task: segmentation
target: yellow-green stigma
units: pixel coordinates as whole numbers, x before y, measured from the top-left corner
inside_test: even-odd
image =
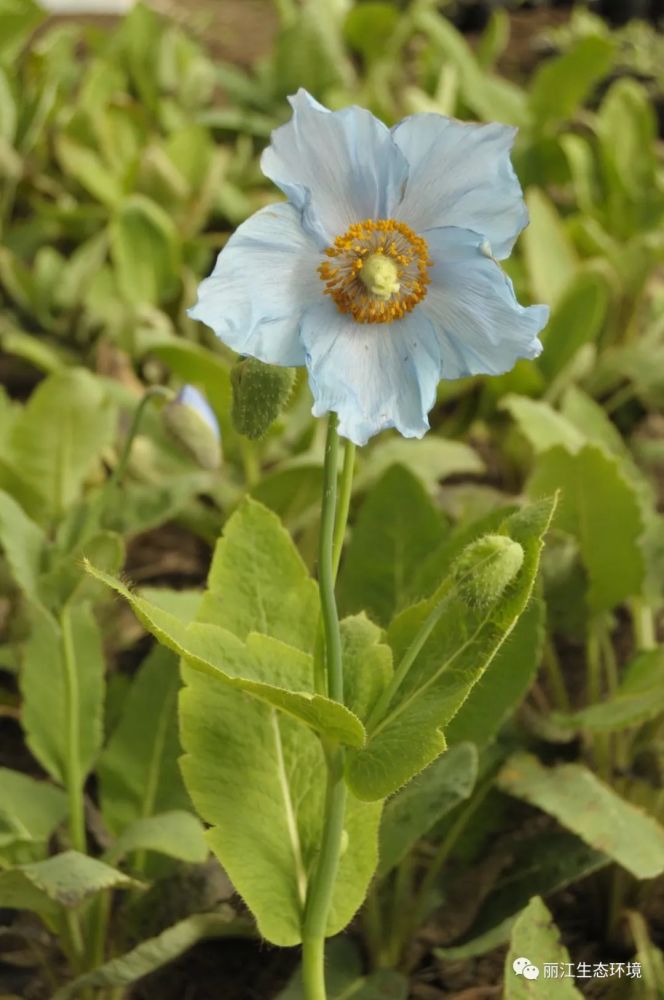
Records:
[[[369,256],[364,262],[359,274],[360,279],[371,294],[382,301],[387,301],[391,295],[398,293],[400,289],[399,270],[395,261],[385,255],[380,251]]]

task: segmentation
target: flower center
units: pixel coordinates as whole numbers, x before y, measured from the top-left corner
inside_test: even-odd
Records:
[[[409,312],[425,297],[429,280],[427,269],[431,266],[426,240],[416,235],[407,225],[391,219],[383,220],[368,220],[352,225],[325,250],[326,256],[332,259],[319,265],[318,271],[326,286],[325,293],[332,296],[340,312],[351,314],[356,321],[363,323],[386,323],[401,318]]]

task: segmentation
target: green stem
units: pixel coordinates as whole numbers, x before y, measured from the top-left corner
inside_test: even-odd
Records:
[[[356,449],[354,443],[345,438],[344,445],[344,459],[341,477],[334,532],[333,545],[333,571],[335,581],[337,576],[343,545],[351,498]]]
[[[562,669],[554,646],[552,641],[547,641],[544,647],[543,654],[543,660],[546,671],[550,689],[557,709],[566,712],[570,710],[570,701],[565,682]]]
[[[607,688],[610,695],[615,695],[619,686],[619,674],[617,661],[609,627],[607,623],[602,629],[600,635],[600,642],[604,663]]]
[[[260,478],[260,467],[258,459],[256,446],[254,441],[240,435],[240,442],[241,456],[246,489],[251,490],[258,482]]]
[[[634,597],[631,601],[631,614],[636,645],[639,651],[649,651],[657,648],[657,640],[655,622],[653,610],[642,597]]]
[[[352,484],[355,460],[355,445],[349,440],[344,441],[344,460],[340,484],[340,488],[334,524],[332,554],[333,584],[336,580],[344,541],[352,491]],[[319,622],[314,652],[314,690],[320,694],[327,694],[327,680],[325,666],[325,642],[322,618]]]
[[[303,983],[306,1000],[326,1000],[324,968],[324,947],[329,913],[339,861],[345,813],[346,787],[344,776],[343,751],[337,746],[326,753],[327,767],[327,778],[323,832],[319,858],[311,880],[306,902],[302,940],[303,947],[302,962]]]
[[[69,960],[73,971],[76,975],[84,970],[84,954],[85,950],[84,945],[79,913],[75,910],[65,907],[64,909],[66,930],[68,940]]]
[[[383,929],[383,919],[381,909],[380,884],[379,880],[374,880],[361,913],[361,917],[364,930],[364,935],[371,961],[372,967],[380,967],[382,960],[382,950],[384,934]]]
[[[67,714],[67,788],[69,799],[69,828],[72,847],[82,853],[86,853],[86,843],[83,792],[83,780],[80,771],[80,754],[78,720],[79,699],[78,678],[69,606],[65,606],[61,614],[62,652],[65,675]]]
[[[587,705],[600,703],[602,695],[602,685],[601,634],[601,622],[594,618],[589,624],[589,630],[586,647],[586,665],[587,669],[586,690]],[[611,773],[611,766],[610,743],[607,735],[603,733],[596,733],[591,739],[598,771],[603,780],[609,782]]]
[[[406,856],[397,867],[394,877],[392,887],[391,913],[388,939],[382,964],[386,967],[391,968],[397,967],[404,947],[405,941],[403,935],[404,915],[410,911],[412,901],[414,857],[412,853]]]
[[[325,450],[324,472],[319,545],[319,580],[322,618],[325,642],[325,662],[328,697],[338,701],[343,701],[343,680],[341,658],[341,641],[335,595],[335,573],[333,549],[334,545],[337,489],[338,440],[336,414],[330,414]]]
[[[329,914],[339,861],[345,813],[346,792],[343,749],[337,744],[323,742],[327,771],[324,818],[320,853],[311,878],[306,898],[302,937],[303,941],[302,969],[304,989],[306,1000],[325,1000],[326,994],[324,971],[324,945]],[[325,647],[325,678],[328,697],[343,702],[343,679],[340,630],[334,590],[335,576],[334,551],[338,448],[337,419],[334,413],[329,418],[325,455],[319,550],[319,578]]]

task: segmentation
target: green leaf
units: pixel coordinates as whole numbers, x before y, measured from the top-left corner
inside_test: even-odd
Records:
[[[247,925],[237,919],[230,907],[219,912],[197,914],[190,916],[170,927],[154,938],[143,941],[130,952],[112,959],[93,971],[79,977],[56,992],[52,1000],[68,1000],[91,988],[104,988],[129,985],[177,958],[198,942],[202,940],[226,937],[247,936]]]
[[[575,453],[584,445],[586,439],[582,433],[568,420],[544,401],[510,394],[501,403],[501,408],[508,411],[536,453],[540,453],[558,445],[563,446],[568,452]]]
[[[639,547],[639,540],[644,530],[638,494],[622,472],[618,461],[597,445],[587,444],[573,455],[562,446],[557,446],[540,455],[528,484],[528,492],[534,497],[546,495],[558,487],[562,493],[556,525],[576,536],[589,579],[587,599],[590,609],[595,612],[611,609],[627,597],[640,592],[645,574],[644,559]]]
[[[154,304],[171,299],[178,290],[180,279],[180,245],[176,228],[170,216],[156,203],[141,195],[133,195],[120,206],[110,224],[109,231],[111,255],[115,265],[118,284],[121,293],[130,304],[142,305],[147,302]]]
[[[559,121],[571,117],[580,107],[590,92],[605,76],[611,66],[615,47],[612,39],[590,36],[576,39],[565,53],[555,58],[547,60],[540,66],[530,83],[530,103],[535,119],[540,127],[549,121]]]
[[[413,664],[382,714],[369,725],[369,741],[364,749],[348,754],[348,778],[350,786],[359,797],[371,800],[389,795],[438,756],[445,747],[443,728],[454,716],[519,618],[531,594],[538,566],[542,539],[552,516],[554,501],[548,500],[520,511],[508,518],[501,532],[522,546],[524,553],[523,564],[515,579],[487,610],[466,604],[450,575],[432,598],[402,612],[389,627],[388,638],[398,665],[417,639],[426,621],[435,613],[436,621]]]
[[[51,927],[59,919],[60,907],[75,909],[87,899],[106,889],[117,888],[138,888],[141,884],[103,862],[75,851],[70,850],[42,861],[31,863],[0,873],[0,906],[19,909],[30,909],[40,914]]]
[[[461,743],[446,752],[386,803],[380,830],[380,859],[377,876],[382,878],[403,859],[419,839],[423,837],[447,814],[457,805],[471,795],[477,778],[478,760],[477,750],[472,743]]]
[[[645,478],[638,468],[625,441],[615,425],[611,421],[603,407],[575,385],[570,385],[561,399],[561,415],[592,443],[603,446],[609,453],[618,457],[628,478],[641,476],[645,483]]]
[[[43,576],[40,582],[44,602],[55,608],[63,607],[67,603],[76,603],[82,600],[98,600],[102,587],[81,571],[83,560],[87,558],[111,574],[118,572],[124,563],[125,555],[125,546],[121,535],[108,531],[100,531],[77,545],[73,550],[56,559],[52,559],[52,567]]]
[[[655,183],[656,157],[657,117],[647,90],[637,80],[622,78],[614,82],[606,94],[597,117],[597,131],[607,156],[615,167],[617,178],[634,200],[644,197]],[[615,141],[616,134],[620,136],[620,142]]]
[[[323,93],[326,89],[345,83],[351,83],[354,75],[350,59],[342,42],[337,5],[308,4],[299,8],[296,18],[284,26],[277,36],[274,54],[274,77],[280,92],[285,95],[301,86],[314,93]]]
[[[199,617],[200,622],[211,622],[232,632],[242,640],[251,632],[257,632],[274,637],[307,652],[313,648],[319,615],[317,590],[290,536],[282,526],[277,516],[257,502],[246,499],[226,524],[223,537],[217,543],[208,580],[208,590],[203,599]]]
[[[100,631],[89,605],[82,603],[65,610],[61,624],[45,610],[36,605],[31,606],[32,629],[26,645],[20,680],[23,699],[22,722],[28,746],[35,757],[55,780],[65,786],[74,771],[83,779],[93,766],[102,738],[102,716],[105,666]]]
[[[539,188],[530,188],[525,195],[531,222],[523,234],[523,249],[533,297],[553,305],[561,299],[575,277],[578,267],[577,254],[554,205]]]
[[[137,820],[125,828],[110,849],[105,853],[104,860],[110,864],[115,864],[129,853],[136,851],[152,851],[190,863],[203,863],[208,855],[208,849],[201,823],[192,813],[180,810],[150,815]]]
[[[20,772],[0,767],[0,823],[5,823],[14,832],[14,836],[4,833],[0,835],[0,847],[14,840],[45,843],[67,814],[67,798],[64,792],[43,781],[38,781]]]
[[[40,496],[42,503],[38,512],[43,519],[58,517],[79,497],[85,480],[98,462],[105,447],[111,443],[115,430],[115,410],[100,380],[84,369],[67,369],[53,374],[40,383],[11,430],[8,444],[10,461],[20,472],[21,478]]]
[[[299,528],[316,522],[319,516],[323,473],[321,465],[298,465],[291,468],[282,468],[270,474],[265,475],[251,491],[252,498],[275,512],[286,525],[294,532]]]
[[[571,961],[566,947],[562,944],[559,931],[553,921],[550,913],[539,896],[534,896],[515,922],[511,936],[510,947],[505,960],[505,1000],[582,1000],[582,995],[570,977],[550,982],[544,981],[544,965],[565,966]],[[539,975],[532,979],[515,971],[514,965],[520,958],[529,959],[528,964],[537,968]]]
[[[470,692],[468,697],[450,723],[446,731],[446,737],[450,746],[461,741],[470,740],[480,748],[491,742],[501,727],[523,700],[535,677],[540,664],[541,652],[545,637],[545,607],[542,600],[533,597],[504,643],[500,647],[483,675]]]
[[[510,41],[510,19],[508,13],[502,9],[496,8],[492,10],[490,19],[478,42],[476,52],[478,61],[484,70],[492,68],[505,50]]]
[[[208,834],[209,843],[237,889],[254,914],[263,938],[286,947],[300,943],[303,906],[308,882],[319,851],[323,810],[325,762],[317,735],[268,705],[246,698],[242,692],[216,683],[211,676],[187,667],[183,669],[186,686],[180,698],[181,735],[186,754],[181,763],[185,782],[198,812],[213,828]],[[377,860],[377,834],[381,805],[361,803],[351,794],[348,798],[345,827],[349,842],[340,862],[328,926],[328,936],[344,928],[362,903]],[[310,666],[302,655],[290,664],[292,684],[301,688],[310,683]],[[274,679],[275,663],[263,665],[265,681]]]
[[[428,436],[421,440],[407,440],[401,437],[382,436],[361,458],[361,463],[353,485],[353,492],[365,491],[371,486],[394,464],[402,465],[421,481],[430,493],[434,493],[439,481],[453,475],[472,474],[482,474],[485,470],[484,464],[476,451],[461,442]]]
[[[569,715],[557,714],[553,717],[556,724],[567,728],[586,730],[593,732],[618,732],[624,729],[637,726],[664,713],[664,687],[661,682],[664,669],[664,646],[654,650],[641,653],[626,667],[618,690],[601,702]]]
[[[345,618],[340,624],[342,648],[342,661],[344,665],[344,701],[347,707],[363,720],[367,718],[375,703],[392,676],[392,654],[390,648],[382,640],[383,632],[362,614]]]
[[[461,90],[464,101],[476,115],[486,121],[499,121],[508,124],[522,125],[528,121],[529,113],[525,92],[512,82],[483,70],[469,44],[461,33],[455,29],[448,19],[425,7],[416,11],[413,17],[415,24],[445,62],[453,65],[458,71],[461,81]]]
[[[38,586],[39,576],[42,570],[45,551],[45,538],[42,531],[26,514],[10,495],[0,489],[0,543],[15,581],[24,593],[33,600],[38,599]]]
[[[652,878],[664,872],[664,829],[652,818],[614,792],[582,764],[568,764],[545,768],[535,757],[521,752],[512,756],[497,778],[498,785],[503,791],[527,801],[553,816],[564,826],[575,833],[593,847],[603,852],[619,863],[638,879]]]
[[[344,24],[344,36],[349,46],[362,55],[365,60],[379,59],[386,55],[386,47],[399,21],[399,12],[391,3],[370,1],[350,9]]]
[[[65,175],[74,179],[94,198],[107,207],[112,209],[121,202],[124,192],[121,182],[104,163],[101,157],[92,149],[61,132],[57,135],[55,149],[60,166]]]
[[[389,468],[368,493],[355,524],[344,562],[340,583],[340,604],[348,613],[364,610],[380,624],[386,625],[407,601],[413,575],[426,555],[440,543],[445,533],[441,513],[437,510],[419,481],[403,466],[396,465]]]
[[[195,619],[201,604],[202,592],[198,590],[171,590],[167,588],[155,587],[141,587],[140,596],[178,618],[183,622],[187,624]]]
[[[609,304],[610,292],[607,281],[601,274],[590,271],[580,273],[568,286],[559,299],[541,339],[545,349],[536,363],[549,381],[561,373],[572,360],[583,345],[597,340],[603,327]]]
[[[343,705],[312,692],[313,664],[311,656],[270,636],[253,632],[248,635],[246,644],[226,629],[199,621],[187,626],[178,619],[134,594],[117,580],[89,566],[89,572],[127,599],[139,620],[161,643],[176,652],[192,666],[206,673],[216,682],[246,693],[279,709],[332,739],[354,746],[363,746],[366,732],[359,719]],[[209,607],[202,602],[200,616],[209,614]],[[269,682],[258,678],[269,677]]]
[[[515,918],[535,893],[545,895],[556,892],[607,866],[609,859],[568,832],[557,830],[531,834],[507,846],[511,859],[482,906],[480,913],[469,934],[461,943],[435,951],[442,957],[453,961],[479,955],[508,941]]]
[[[180,686],[178,661],[171,652],[156,645],[143,662],[129,689],[119,723],[101,754],[97,769],[100,785],[101,808],[104,821],[111,832],[116,835],[138,820],[171,810],[184,809],[190,805],[180,774],[177,762],[180,750],[177,726],[177,697]]]
[[[0,36],[0,53],[3,59],[9,62],[15,58],[37,25],[45,18],[45,14],[41,7],[33,0],[0,0],[0,20],[2,24],[2,32]]]

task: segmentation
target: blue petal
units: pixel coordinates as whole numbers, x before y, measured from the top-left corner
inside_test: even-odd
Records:
[[[303,212],[303,223],[322,249],[351,225],[368,218],[388,218],[399,199],[408,174],[407,162],[395,144],[387,127],[368,111],[355,106],[331,113],[301,88],[290,100],[294,110],[292,120],[272,133],[271,146],[264,151],[261,162],[262,171],[279,186],[293,204]]]
[[[416,308],[424,311],[434,325],[440,345],[442,361],[442,378],[451,379],[480,374],[500,374],[510,370],[519,358],[533,359],[541,353],[542,345],[536,336],[548,321],[549,307],[537,305],[523,308],[516,299],[511,282],[494,260],[487,256],[482,236],[467,230],[450,227],[430,231],[427,235],[429,251],[434,263],[430,273],[431,282],[426,297]]]
[[[389,427],[394,427],[405,437],[422,437],[429,428],[427,413],[434,404],[440,373],[440,349],[431,325],[424,314],[416,310],[403,319],[390,324],[358,324],[348,316],[340,313],[333,302],[327,300],[305,312],[302,327],[302,337],[307,353],[307,364],[314,401],[313,414],[318,417],[329,411],[338,412],[340,434],[363,446],[370,437]]]
[[[305,355],[299,337],[299,324],[304,308],[321,298],[322,284],[316,269],[320,260],[319,251],[302,228],[299,213],[289,204],[275,204],[262,209],[239,227],[219,255],[213,273],[199,285],[197,304],[188,311],[190,316],[207,324],[226,344],[239,353],[253,356],[264,362],[287,366],[304,365]]]
[[[455,226],[480,232],[491,244],[493,255],[498,259],[507,258],[519,233],[529,221],[520,185],[511,164],[510,152],[517,129],[499,124],[480,125],[464,123],[439,115],[426,113],[409,116],[393,128],[393,137],[409,162],[409,177],[403,199],[398,209],[399,218],[420,233],[435,227]]]

